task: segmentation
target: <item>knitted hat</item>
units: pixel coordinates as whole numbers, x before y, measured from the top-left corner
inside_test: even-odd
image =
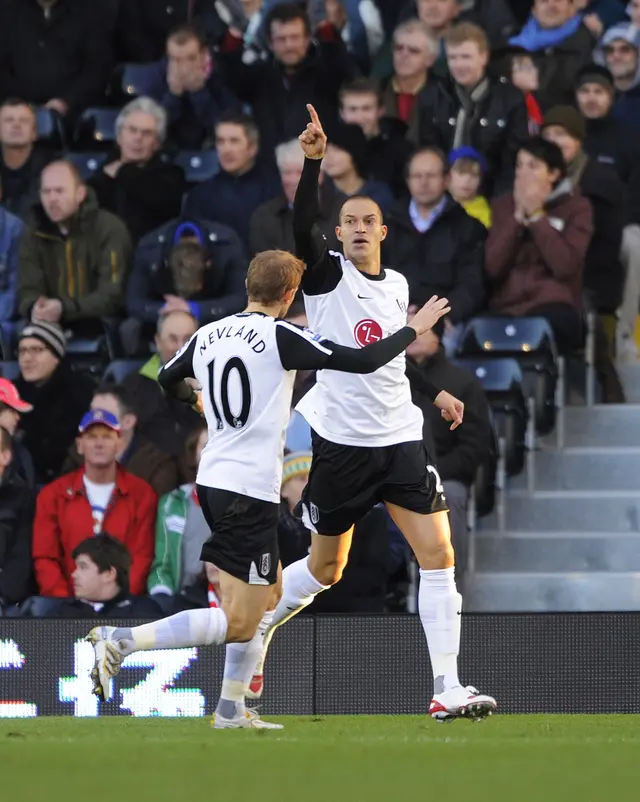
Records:
[[[612,93],[615,91],[614,80],[610,71],[604,66],[592,63],[581,68],[578,72],[576,78],[576,90],[585,84],[592,83],[598,84],[602,86]]]
[[[355,167],[359,175],[364,178],[368,177],[369,167],[368,151],[369,149],[366,137],[360,126],[353,124],[341,124],[336,126],[329,138],[328,143],[348,153],[352,158]]]
[[[457,160],[462,159],[467,159],[475,161],[479,164],[482,174],[486,173],[486,161],[483,155],[473,147],[469,146],[462,146],[449,152],[449,165],[451,169]]]
[[[50,351],[55,356],[59,359],[63,359],[66,352],[66,344],[64,332],[59,325],[43,321],[29,323],[20,333],[19,340],[27,338],[34,338],[40,340]]]
[[[584,120],[579,111],[571,106],[559,105],[551,108],[544,116],[541,130],[550,126],[558,126],[563,128],[570,136],[579,141],[583,141],[586,133]]]
[[[310,470],[312,457],[311,452],[302,451],[300,452],[291,452],[284,457],[283,467],[282,486],[284,486],[289,480],[298,476],[307,476]]]

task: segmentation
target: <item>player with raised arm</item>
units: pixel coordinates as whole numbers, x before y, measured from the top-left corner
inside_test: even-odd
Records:
[[[312,428],[313,459],[308,483],[301,499],[301,518],[312,534],[310,556],[287,567],[283,573],[283,591],[265,641],[264,653],[274,629],[313,601],[313,597],[339,580],[348,558],[354,524],[381,500],[410,545],[420,566],[419,613],[426,636],[434,678],[434,692],[429,712],[438,722],[459,717],[482,718],[496,709],[496,700],[460,683],[457,667],[461,628],[461,597],[455,585],[454,562],[446,504],[440,479],[423,446],[423,416],[412,401],[403,353],[369,376],[343,376],[327,371],[319,372],[316,384],[296,406]],[[381,243],[387,234],[378,205],[368,197],[352,196],[342,206],[336,233],[345,254],[329,251],[318,227],[318,179],[327,139],[315,109],[308,105],[311,121],[299,138],[306,157],[293,208],[296,254],[308,264],[301,283],[310,327],[324,331],[334,342],[364,347],[401,328],[406,323],[409,299],[408,285],[402,274],[381,266]],[[454,428],[462,423],[463,403],[425,382],[423,388]],[[263,656],[247,695],[254,698],[261,693]]]
[[[110,679],[117,674],[125,657],[135,651],[252,641],[271,601],[279,564],[277,530],[282,472],[284,435],[289,416],[296,369],[369,373],[398,356],[417,335],[428,329],[448,311],[447,300],[433,297],[417,314],[408,326],[400,326],[392,335],[362,350],[338,345],[280,319],[286,313],[300,285],[304,264],[289,252],[269,251],[258,254],[250,264],[247,277],[248,306],[243,312],[199,328],[186,345],[161,370],[157,379],[168,393],[189,404],[200,404],[209,429],[209,440],[201,456],[197,480],[198,499],[212,534],[202,549],[201,560],[217,565],[222,602],[220,607],[191,610],[133,628],[96,627],[87,635],[95,650],[95,663],[92,673],[95,693],[104,700],[110,697]],[[216,716],[216,727],[281,728],[245,714],[244,689],[248,681],[245,662],[227,660],[225,679],[232,692],[233,709]],[[195,378],[202,389],[200,397],[186,380]]]

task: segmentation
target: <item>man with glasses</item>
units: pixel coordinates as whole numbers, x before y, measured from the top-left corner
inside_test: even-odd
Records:
[[[65,358],[66,344],[63,330],[56,324],[41,321],[29,324],[21,331],[17,353],[20,370],[20,375],[15,383],[21,400],[32,407],[31,411],[20,419],[19,427],[23,433],[23,444],[33,457],[37,484],[43,484],[57,477],[60,473],[63,462],[76,434],[79,421],[90,405],[94,386],[90,378],[78,372],[74,372]]]
[[[419,99],[430,81],[430,71],[438,55],[439,47],[437,40],[433,38],[428,27],[422,22],[416,19],[411,19],[399,25],[394,31],[392,44],[394,73],[383,93],[382,101],[385,116],[399,119],[408,126],[407,137],[413,144],[417,144],[419,139],[418,126],[418,115]]]
[[[611,28],[606,32],[594,54],[595,60],[605,64],[613,77],[613,83],[615,90],[615,99],[612,112],[615,118],[626,123],[640,128],[640,83],[639,56],[640,38],[637,28],[626,23],[622,23]]]

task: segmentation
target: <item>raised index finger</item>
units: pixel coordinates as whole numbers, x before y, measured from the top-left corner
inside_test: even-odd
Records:
[[[318,115],[313,105],[311,104],[307,104],[306,107],[310,115],[312,123],[322,128],[322,126]]]

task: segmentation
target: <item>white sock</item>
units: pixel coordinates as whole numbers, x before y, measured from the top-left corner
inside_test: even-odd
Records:
[[[434,694],[438,694],[450,688],[460,685],[457,666],[460,642],[462,599],[456,588],[453,567],[439,570],[420,570],[420,581],[418,601],[419,613],[426,636],[434,678]]]
[[[329,585],[322,585],[311,573],[308,567],[308,558],[304,558],[284,568],[282,578],[282,596],[273,613],[273,620],[270,629],[274,629],[291,618],[311,603],[318,593],[329,588]]]
[[[120,647],[126,655],[135,651],[208,645],[219,645],[225,642],[227,630],[227,616],[221,608],[206,608],[185,611],[157,621],[131,628],[117,628],[114,633],[114,638],[120,641]]]
[[[273,620],[265,635],[261,655],[253,670],[253,674],[263,674],[267,652],[275,629],[290,619],[311,603],[317,594],[329,588],[329,585],[323,585],[313,576],[308,567],[308,558],[306,557],[288,566],[283,570],[282,581],[282,596],[273,613]]]
[[[216,711],[222,718],[233,719],[245,714],[245,696],[254,673],[255,666],[261,655],[265,634],[271,624],[273,616],[273,611],[267,611],[263,617],[253,638],[248,642],[227,644],[222,688]]]

